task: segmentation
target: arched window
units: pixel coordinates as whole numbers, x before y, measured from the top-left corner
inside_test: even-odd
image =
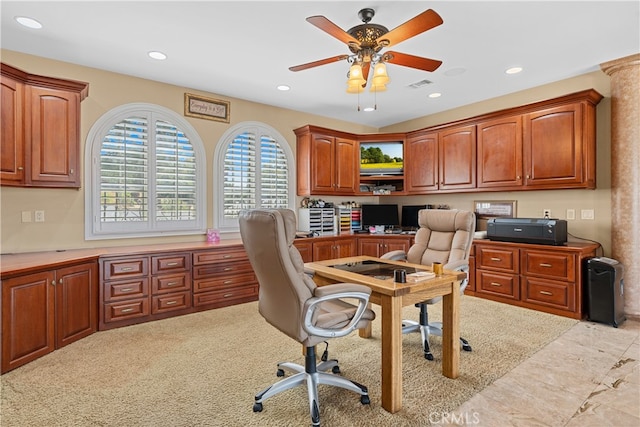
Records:
[[[285,138],[272,128],[264,124],[256,122],[243,122],[229,129],[222,137],[214,155],[214,166],[216,170],[214,177],[215,198],[214,207],[216,227],[223,231],[238,231],[238,215],[241,210],[259,207],[268,208],[293,208],[295,196],[293,192],[293,154]]]
[[[206,160],[202,142],[194,128],[178,114],[159,105],[137,103],[124,105],[113,109],[102,116],[91,129],[88,136],[85,157],[85,239],[97,239],[204,233],[206,226]]]

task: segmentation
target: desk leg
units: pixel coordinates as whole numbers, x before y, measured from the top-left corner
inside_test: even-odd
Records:
[[[360,328],[358,331],[361,338],[370,338],[372,335],[372,326],[370,321],[364,328]],[[371,309],[373,304],[369,303],[368,302],[367,308]]]
[[[458,281],[452,283],[452,291],[450,294],[443,296],[443,339],[442,343],[443,349],[442,368],[444,376],[454,379],[458,377],[459,373],[460,344],[459,319],[460,281]]]
[[[402,297],[381,296],[381,305],[382,317],[381,321],[382,335],[381,337],[382,345],[381,369],[382,373],[382,406],[387,412],[394,413],[402,409]]]

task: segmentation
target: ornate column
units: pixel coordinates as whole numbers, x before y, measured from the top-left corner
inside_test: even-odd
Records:
[[[625,267],[624,287],[625,301],[625,312],[628,318],[640,319],[640,54],[633,55],[601,64],[601,69],[611,77],[612,116],[611,121],[612,131],[611,140],[612,247],[612,257],[620,261]]]

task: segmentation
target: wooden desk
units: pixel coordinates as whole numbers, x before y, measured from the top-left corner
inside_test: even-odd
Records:
[[[376,260],[401,267],[413,267],[425,270],[430,270],[425,266],[396,261],[384,260],[368,256],[358,256],[317,262],[305,263],[307,269],[315,272],[314,281],[320,286],[334,283],[347,282],[363,284],[372,289],[370,302],[381,306],[382,312],[381,326],[382,358],[381,362],[382,378],[382,407],[390,413],[395,413],[402,409],[402,307],[439,296],[443,296],[443,335],[442,339],[443,355],[442,365],[443,375],[452,378],[457,378],[459,373],[459,355],[460,351],[459,334],[459,311],[460,283],[467,275],[463,272],[445,271],[445,275],[415,283],[396,284],[392,279],[384,280],[331,267],[335,265],[366,260]],[[370,326],[368,330],[360,331],[360,336],[368,338],[371,334]]]

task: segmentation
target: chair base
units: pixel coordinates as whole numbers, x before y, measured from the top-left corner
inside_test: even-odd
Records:
[[[428,360],[433,360],[434,358],[430,350],[429,336],[433,335],[442,337],[442,322],[428,322],[428,315],[426,305],[426,303],[415,304],[420,307],[420,321],[416,322],[411,320],[402,320],[402,334],[420,331],[422,341],[424,357]],[[465,351],[473,351],[468,341],[460,336],[461,348]]]
[[[308,393],[312,425],[320,426],[319,412],[318,385],[322,384],[340,387],[360,394],[360,400],[362,404],[369,404],[370,400],[367,387],[354,381],[335,375],[340,372],[337,360],[333,359],[322,362],[316,365],[315,347],[306,347],[305,366],[288,362],[278,363],[277,377],[284,376],[285,370],[295,374],[279,381],[256,394],[252,412],[261,412],[263,408],[263,401],[279,393],[306,383]],[[323,372],[329,370],[333,373]]]

